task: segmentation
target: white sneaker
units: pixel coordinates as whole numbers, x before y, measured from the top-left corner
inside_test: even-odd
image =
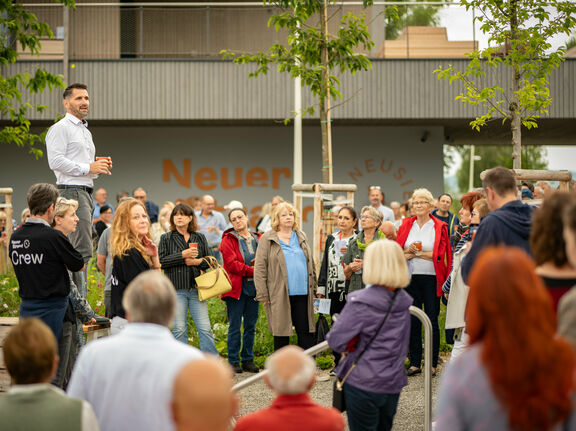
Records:
[[[323,382],[328,381],[330,380],[330,376],[326,373],[319,369],[317,369],[316,374],[316,381]]]

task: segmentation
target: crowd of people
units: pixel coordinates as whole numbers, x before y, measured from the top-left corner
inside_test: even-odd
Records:
[[[303,352],[316,343],[315,299],[329,299],[333,326],[326,337],[335,357],[335,390],[342,393],[350,431],[392,429],[401,392],[410,378],[422,372],[422,337],[420,321],[410,316],[410,306],[423,308],[432,324],[432,375],[437,373],[441,328],[455,346],[440,385],[435,418],[435,430],[576,430],[576,218],[576,193],[554,191],[548,183],[518,185],[513,172],[500,166],[487,171],[481,188],[462,195],[457,216],[450,194],[435,197],[425,188],[416,188],[408,202],[386,204],[381,186],[369,187],[366,205],[359,210],[334,201],[334,229],[326,237],[322,261],[316,263],[297,208],[279,196],[273,197],[255,227],[240,201],[232,201],[219,213],[212,195],[154,205],[143,188],[119,193],[116,204],[109,203],[106,189],[93,190],[93,181],[98,174],[110,174],[112,158],[96,156],[85,118],[90,104],[86,86],[75,84],[63,93],[67,115],[47,133],[48,159],[58,184],[33,184],[27,193],[28,216],[6,241],[19,286],[21,320],[4,341],[3,356],[14,385],[0,400],[0,431],[37,429],[110,430],[227,430],[238,416],[238,399],[232,389],[234,374],[260,372],[254,361],[254,342],[260,303],[265,311],[274,351],[267,359],[265,381],[277,396],[270,407],[237,419],[237,430],[281,429],[342,430],[346,423],[338,410],[317,405],[308,394],[319,376],[315,361]],[[219,361],[207,304],[200,298],[196,279],[216,261],[220,262],[232,288],[222,296],[228,317],[227,363]],[[104,293],[106,318],[96,315],[86,300],[86,265],[92,256],[95,236],[97,268],[105,275]],[[85,345],[81,324],[101,321],[111,320],[111,336]],[[198,331],[200,350],[189,345],[188,312]],[[441,302],[447,304],[445,329],[439,326]],[[297,346],[288,345],[295,332]],[[539,200],[521,201],[536,194]],[[73,145],[83,143],[82,152]]]

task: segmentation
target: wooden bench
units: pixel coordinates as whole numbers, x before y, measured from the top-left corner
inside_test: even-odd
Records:
[[[110,335],[110,324],[95,324],[91,325],[83,325],[83,330],[86,337],[87,343],[100,338]]]
[[[12,327],[17,325],[19,321],[19,317],[0,317],[0,392],[6,392],[10,386],[11,381],[3,359],[3,350],[4,340],[12,328]],[[83,325],[83,329],[87,342],[95,340],[102,337],[110,335],[110,325],[96,324],[92,325]]]

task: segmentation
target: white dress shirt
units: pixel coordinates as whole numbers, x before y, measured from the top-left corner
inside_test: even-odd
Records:
[[[27,385],[15,385],[9,388],[5,396],[20,394],[31,394],[47,390],[53,391],[66,398],[66,394],[61,389],[49,384],[29,384]],[[100,430],[97,419],[91,406],[87,401],[83,401],[82,406],[81,423],[82,427],[81,431],[98,431]],[[32,414],[35,412],[29,412]]]
[[[422,252],[432,252],[434,248],[435,236],[434,222],[431,219],[420,228],[416,219],[414,222],[407,238],[404,248],[407,249],[413,242],[421,241],[422,245]],[[428,275],[435,275],[434,265],[432,261],[416,257],[409,261],[411,265],[411,274]]]
[[[46,137],[47,154],[49,166],[54,172],[56,177],[56,184],[61,185],[80,185],[89,187],[93,187],[93,181],[98,175],[89,173],[90,165],[95,159],[95,148],[91,134],[87,127],[87,122],[79,119],[73,115],[67,113],[65,117],[52,126],[48,131]]]
[[[159,325],[144,323],[129,323],[123,331],[116,335],[100,339],[86,345],[81,351],[75,366],[68,388],[68,395],[89,401],[93,408],[103,431],[117,431],[134,430],[167,431],[174,430],[170,407],[174,379],[183,366],[193,360],[201,359],[203,355],[199,350],[176,340],[168,328]]]

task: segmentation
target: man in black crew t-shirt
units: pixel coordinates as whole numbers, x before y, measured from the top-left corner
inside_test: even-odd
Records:
[[[28,206],[32,215],[22,227],[15,231],[10,240],[9,253],[19,285],[19,294],[21,301],[19,317],[37,317],[44,321],[53,331],[57,339],[60,335],[70,289],[70,281],[67,269],[71,271],[80,271],[84,266],[83,258],[62,233],[49,227],[53,220],[54,206],[59,195],[55,185],[40,183],[30,187],[27,196]]]

